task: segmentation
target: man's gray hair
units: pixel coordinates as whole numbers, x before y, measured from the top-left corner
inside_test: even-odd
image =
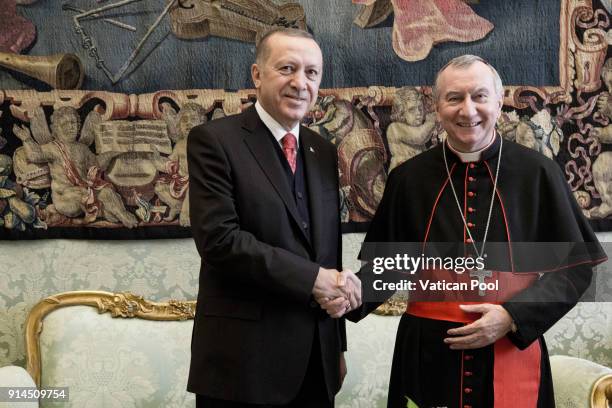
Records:
[[[300,29],[292,28],[278,27],[269,30],[261,37],[256,45],[256,57],[255,59],[257,64],[261,64],[266,60],[270,53],[270,50],[268,46],[269,38],[275,34],[279,34],[291,37],[304,38],[312,40],[316,42],[312,34],[306,31]]]
[[[504,93],[502,81],[496,69],[488,62],[484,59],[478,56],[468,54],[456,57],[451,60],[440,69],[436,75],[434,85],[432,92],[434,100],[437,103],[440,97],[439,90],[439,79],[443,71],[449,67],[461,69],[466,69],[479,61],[489,67],[493,74],[494,86],[496,92],[499,97],[503,97]]]

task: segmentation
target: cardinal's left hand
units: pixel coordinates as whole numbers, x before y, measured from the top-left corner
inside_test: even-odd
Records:
[[[451,349],[456,350],[481,348],[491,344],[503,337],[511,330],[512,322],[512,318],[508,312],[500,305],[490,304],[467,305],[459,305],[464,312],[473,313],[481,313],[482,315],[479,319],[471,323],[461,327],[448,330],[447,332],[451,337],[444,338],[444,342],[449,345]]]

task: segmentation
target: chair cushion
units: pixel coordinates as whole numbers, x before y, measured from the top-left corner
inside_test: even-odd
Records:
[[[556,406],[560,408],[581,408],[588,407],[590,403],[590,398],[593,386],[596,381],[605,375],[612,373],[612,369],[580,358],[559,355],[555,355],[550,357],[554,386]]]
[[[16,366],[6,366],[0,368],[0,387],[36,387],[33,380],[24,368]],[[10,408],[16,406],[20,408],[38,408],[38,402],[21,402],[17,403],[5,401],[4,402],[0,401],[0,408]]]
[[[45,319],[40,339],[41,355],[41,386],[69,386],[69,404],[61,404],[62,408],[74,407],[85,408],[194,407],[194,396],[186,391],[186,386],[190,357],[190,346],[193,321],[154,321],[135,318],[112,318],[109,313],[99,314],[95,308],[84,306],[71,306],[52,311]],[[51,403],[41,404],[42,408],[61,405]]]

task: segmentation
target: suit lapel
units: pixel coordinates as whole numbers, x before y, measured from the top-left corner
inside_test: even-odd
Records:
[[[300,135],[300,139],[303,152],[303,156],[307,186],[308,186],[308,196],[310,212],[312,235],[312,245],[316,254],[320,254],[322,249],[320,247],[323,224],[322,218],[324,209],[322,207],[322,186],[321,182],[322,178],[321,169],[324,167],[320,161],[324,160],[318,152],[315,136],[311,131],[301,126]]]
[[[244,138],[245,143],[253,155],[258,164],[284,203],[293,219],[306,243],[309,245],[309,240],[302,228],[296,204],[282,166],[278,159],[277,155],[270,143],[270,133],[268,129],[259,117],[254,107],[250,107],[243,113],[244,121],[242,127],[248,132]]]

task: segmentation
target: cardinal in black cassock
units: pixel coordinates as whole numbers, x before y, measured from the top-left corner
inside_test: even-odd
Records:
[[[410,301],[398,327],[389,388],[388,408],[406,407],[409,399],[421,408],[437,407],[528,408],[555,407],[549,361],[543,334],[573,307],[590,284],[593,266],[607,258],[575,200],[558,165],[538,152],[501,138],[495,131],[495,123],[501,112],[503,90],[499,76],[493,67],[479,57],[463,56],[451,61],[439,72],[434,90],[437,116],[447,133],[446,141],[402,164],[391,172],[380,204],[366,237],[366,242],[422,242],[424,248],[438,242],[459,242],[470,248],[473,256],[484,256],[489,248],[507,247],[505,260],[483,280],[498,283],[498,291],[476,292],[477,302],[465,302],[455,293],[449,293],[445,301]],[[576,244],[580,248],[563,262],[553,262],[554,256],[543,252],[541,259],[522,259],[516,246],[527,242],[538,243],[549,242]],[[468,273],[458,274],[451,270],[421,271],[420,279],[468,282],[474,278]]]

